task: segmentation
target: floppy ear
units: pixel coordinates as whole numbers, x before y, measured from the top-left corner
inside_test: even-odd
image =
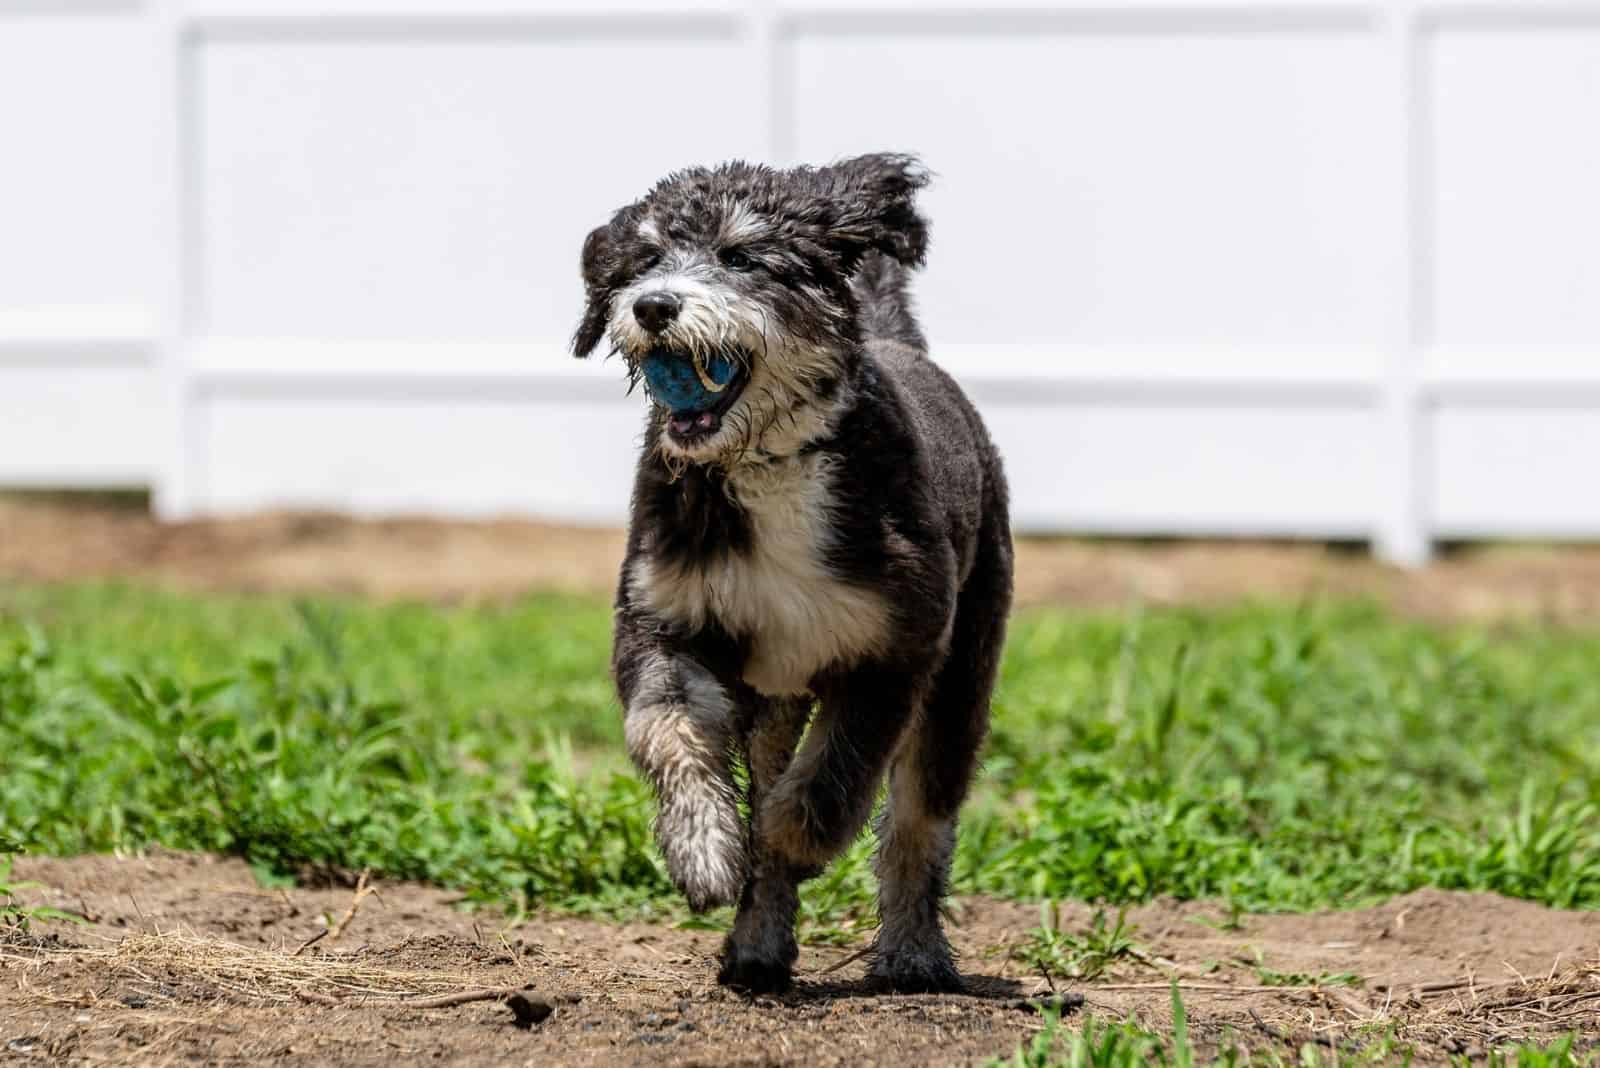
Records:
[[[915,193],[929,183],[932,174],[916,156],[906,154],[876,153],[843,160],[824,169],[823,174],[829,178],[837,215],[829,234],[849,270],[853,270],[867,250],[875,249],[908,267],[921,267],[925,261],[929,236],[927,220],[915,209]]]
[[[585,287],[586,303],[583,316],[572,340],[572,353],[579,358],[587,357],[605,335],[610,313],[610,298],[614,288],[610,283],[614,268],[613,222],[598,227],[590,232],[584,242],[581,258],[581,268]]]

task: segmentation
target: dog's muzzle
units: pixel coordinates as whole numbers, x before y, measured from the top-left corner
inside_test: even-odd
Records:
[[[738,398],[747,380],[746,362],[736,353],[720,350],[703,357],[658,346],[646,354],[639,364],[653,400],[668,410],[668,434],[686,445],[710,437],[720,429],[722,417]]]

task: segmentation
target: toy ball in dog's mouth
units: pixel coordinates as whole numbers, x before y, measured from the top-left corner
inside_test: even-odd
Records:
[[[708,436],[719,428],[721,417],[731,405],[742,388],[743,365],[736,355],[721,350],[702,357],[664,348],[651,350],[639,363],[651,397],[668,410],[668,428],[676,437],[689,438]]]

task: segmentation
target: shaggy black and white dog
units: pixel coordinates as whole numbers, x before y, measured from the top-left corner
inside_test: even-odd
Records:
[[[671,876],[696,910],[738,901],[737,920],[723,950],[721,982],[756,993],[786,989],[797,952],[794,930],[799,885],[842,851],[864,826],[886,769],[890,785],[877,858],[881,922],[871,974],[898,991],[954,991],[962,985],[939,920],[959,810],[976,766],[1011,599],[1012,551],[1002,464],[978,416],[955,383],[931,361],[905,289],[908,268],[922,265],[929,235],[913,199],[928,177],[914,157],[872,154],[825,167],[779,170],[740,162],[674,173],[589,235],[581,254],[587,306],[573,343],[579,357],[606,341],[654,389],[633,493],[630,532],[616,603],[613,663],[630,755],[658,791],[657,837]],[[691,368],[701,383],[666,400],[653,374]],[[733,761],[748,768],[750,825],[742,819]]]

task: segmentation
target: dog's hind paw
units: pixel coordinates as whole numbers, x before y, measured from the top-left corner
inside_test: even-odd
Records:
[[[869,971],[869,978],[874,984],[902,994],[932,993],[963,993],[966,985],[947,952],[900,951],[878,955]]]

